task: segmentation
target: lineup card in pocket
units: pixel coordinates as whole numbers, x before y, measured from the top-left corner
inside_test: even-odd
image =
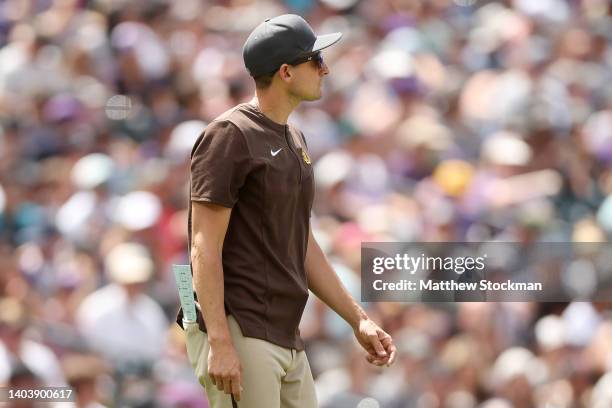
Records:
[[[197,321],[195,303],[193,292],[192,277],[190,265],[173,265],[173,271],[179,294],[180,302],[183,311],[184,321],[194,322]]]

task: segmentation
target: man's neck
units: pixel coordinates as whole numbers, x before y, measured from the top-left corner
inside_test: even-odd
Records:
[[[253,98],[249,103],[256,105],[265,116],[277,123],[284,125],[286,124],[289,116],[292,112],[299,104],[299,100],[286,95],[280,95],[276,94],[270,90],[266,91],[260,91],[258,90]]]

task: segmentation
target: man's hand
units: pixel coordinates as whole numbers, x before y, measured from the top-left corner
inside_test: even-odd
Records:
[[[356,337],[361,346],[368,352],[366,358],[369,363],[379,366],[385,365],[389,366],[395,361],[396,353],[396,348],[390,335],[380,328],[378,325],[368,318],[361,320],[354,331]]]
[[[242,367],[237,353],[231,342],[225,342],[215,346],[211,345],[210,351],[208,357],[208,373],[213,384],[217,386],[218,390],[223,391],[227,394],[233,394],[236,401],[239,401],[242,388]]]

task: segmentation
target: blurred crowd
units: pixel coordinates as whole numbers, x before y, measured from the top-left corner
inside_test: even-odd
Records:
[[[226,110],[253,97],[254,85],[243,66],[241,47],[249,32],[265,18],[291,11],[304,16],[319,33],[343,31],[343,41],[323,53],[330,71],[321,101],[303,104],[289,119],[306,135],[315,170],[317,190],[313,214],[314,232],[348,289],[359,299],[360,244],[364,241],[517,241],[607,242],[612,233],[612,4],[607,0],[283,0],[5,0],[0,2],[0,386],[70,385],[76,390],[78,407],[206,407],[206,399],[186,359],[182,331],[172,322],[179,303],[170,265],[187,263],[186,220],[190,149],[208,122]],[[612,309],[608,303],[370,303],[363,306],[394,338],[400,354],[396,365],[383,369],[369,366],[344,322],[311,296],[301,326],[323,408],[541,408],[612,408]]]

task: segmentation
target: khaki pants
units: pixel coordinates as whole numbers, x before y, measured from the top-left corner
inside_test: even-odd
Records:
[[[200,331],[196,323],[189,323],[185,324],[187,350],[189,359],[199,381],[205,388],[210,408],[231,408],[235,406],[242,408],[317,408],[317,403],[313,379],[305,352],[278,346],[264,340],[254,338],[244,337],[236,320],[230,315],[228,321],[230,332],[234,346],[239,356],[243,372],[243,388],[240,401],[233,405],[231,396],[219,390],[212,383],[207,371],[207,364],[210,347],[206,334]]]

